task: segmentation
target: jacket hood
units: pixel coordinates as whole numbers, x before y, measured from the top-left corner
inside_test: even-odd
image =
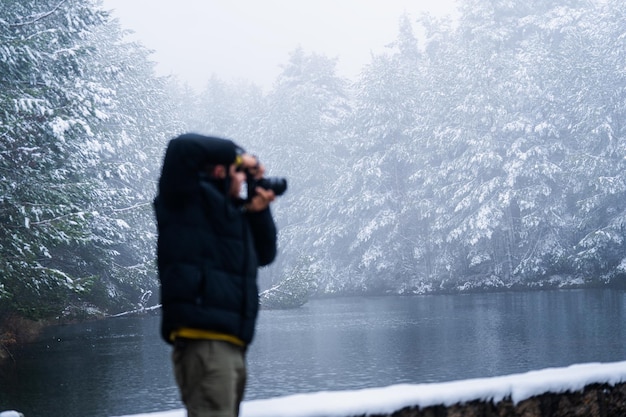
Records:
[[[197,189],[199,174],[204,171],[205,167],[210,164],[215,165],[229,165],[235,162],[238,155],[244,152],[243,148],[235,144],[232,140],[201,135],[193,133],[187,133],[171,140],[168,144],[164,157],[161,175],[159,181],[159,194],[166,194],[192,192]]]

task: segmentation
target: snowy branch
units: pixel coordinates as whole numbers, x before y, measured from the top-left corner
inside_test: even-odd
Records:
[[[77,216],[75,217],[80,217],[84,215],[85,214],[82,210],[78,212],[70,213],[59,216],[50,219],[29,223],[32,225],[37,226],[49,224],[55,222],[72,217]]]
[[[33,17],[32,16],[32,20],[24,22],[15,23],[8,26],[13,27],[20,27],[28,25],[33,24],[55,13],[67,0],[62,0],[61,2],[50,11],[45,13],[41,13],[39,16]]]
[[[127,207],[123,208],[113,208],[112,211],[117,213],[122,212],[133,210],[147,206],[151,205],[151,203],[149,202],[145,202],[141,203],[138,203],[132,206]]]

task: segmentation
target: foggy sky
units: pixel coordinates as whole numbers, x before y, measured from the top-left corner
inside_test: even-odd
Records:
[[[202,0],[103,0],[104,9],[113,11],[123,28],[135,31],[134,37],[154,52],[153,59],[158,63],[157,70],[160,75],[175,74],[195,88],[202,88],[212,74],[229,81],[240,79],[248,80],[268,88],[281,70],[281,66],[288,61],[289,52],[300,46],[308,53],[314,52],[338,58],[338,75],[353,78],[369,60],[372,52],[377,53],[397,37],[399,17],[405,12],[412,18],[426,10],[436,15],[453,14],[455,0],[334,0],[301,1],[293,0],[238,0],[234,1]]]

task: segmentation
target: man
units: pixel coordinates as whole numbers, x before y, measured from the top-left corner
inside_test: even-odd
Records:
[[[252,341],[258,309],[257,268],[272,262],[276,254],[276,229],[269,207],[275,196],[273,191],[257,187],[251,200],[240,200],[240,192],[247,175],[262,179],[264,167],[230,140],[193,134],[185,134],[170,141],[164,157],[158,192],[154,205],[158,228],[157,261],[161,287],[162,319],[161,334],[165,341],[175,346],[172,355],[176,380],[189,417],[208,416],[237,417],[243,396],[246,378],[245,353],[247,345]]]

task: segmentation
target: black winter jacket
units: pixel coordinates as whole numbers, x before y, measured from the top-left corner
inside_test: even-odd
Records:
[[[193,134],[186,134],[170,141],[164,159],[159,185],[159,193],[154,202],[158,230],[157,261],[161,286],[162,318],[161,332],[163,339],[169,343],[171,332],[182,327],[217,332],[235,336],[247,344],[252,341],[258,309],[257,268],[272,262],[276,254],[276,228],[269,209],[256,213],[245,213],[226,196],[225,185],[207,180],[201,173],[207,164],[229,164],[235,161],[238,148],[232,141]]]

